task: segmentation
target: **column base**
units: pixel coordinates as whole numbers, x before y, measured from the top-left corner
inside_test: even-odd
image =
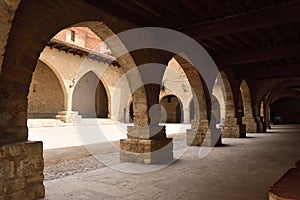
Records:
[[[80,118],[81,120],[81,115],[78,115],[78,112],[72,111],[62,111],[57,113],[59,114],[57,116],[56,114],[56,119],[58,119],[66,123],[76,123]]]
[[[164,139],[126,139],[120,140],[120,161],[123,162],[128,162],[148,164],[153,164],[168,163],[172,161],[173,159],[173,147],[172,138],[166,138]]]
[[[222,144],[222,139],[221,141],[222,135],[220,129],[212,128],[210,128],[206,133],[200,130],[192,129],[188,129],[186,135],[187,133],[187,145],[190,146],[203,146],[208,147],[217,146],[221,146]]]
[[[45,194],[45,189],[43,183],[43,169],[44,167],[42,142],[37,142],[28,141],[24,142],[10,144],[0,145],[0,199],[37,199],[44,198]]]
[[[266,133],[266,124],[263,122],[257,122],[257,132],[260,133]]]
[[[243,123],[242,125],[236,124],[232,125],[226,124],[223,126],[222,133],[222,137],[225,138],[245,138],[246,136],[246,127]]]
[[[246,127],[246,133],[256,133],[257,131],[257,125],[254,119],[255,118],[247,118],[243,117],[242,121],[244,125],[245,123]]]

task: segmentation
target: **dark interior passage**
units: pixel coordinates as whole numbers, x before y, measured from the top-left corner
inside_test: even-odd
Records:
[[[283,98],[279,99],[270,105],[271,113],[271,119],[274,124],[300,124],[300,98],[296,98],[286,97],[287,98]]]

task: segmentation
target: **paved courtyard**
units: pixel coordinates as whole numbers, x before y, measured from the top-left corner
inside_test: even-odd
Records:
[[[56,178],[50,179],[44,182],[46,189],[46,199],[194,199],[213,200],[218,199],[239,200],[246,199],[253,200],[268,199],[267,191],[269,186],[275,182],[287,169],[291,168],[300,157],[300,135],[299,126],[276,126],[267,133],[263,134],[247,134],[248,138],[242,139],[223,139],[224,146],[213,148],[214,149],[194,147],[186,148],[184,138],[175,141],[174,149],[174,154],[178,159],[168,166],[160,165],[144,165],[129,163],[119,163],[117,148],[113,151],[92,158],[87,155],[81,160],[77,158],[78,163],[71,161],[71,165],[78,165],[79,169],[83,163],[90,162],[96,168],[92,169],[79,171],[73,174]],[[74,154],[78,153],[81,150],[77,150]]]

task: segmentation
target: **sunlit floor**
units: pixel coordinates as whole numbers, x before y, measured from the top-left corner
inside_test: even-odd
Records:
[[[121,123],[113,121],[109,121],[105,119],[94,119],[82,119],[80,123],[78,123],[73,126],[51,126],[51,124],[47,127],[29,128],[29,140],[39,141],[43,141],[44,149],[51,149],[85,145],[105,142],[112,141],[116,141],[127,137],[127,126],[131,126],[134,124],[129,124]],[[175,133],[183,133],[192,126],[189,124],[166,124],[166,132],[169,136]],[[33,120],[38,122],[39,123],[44,123],[48,121],[46,120]],[[52,121],[49,119],[48,124]]]
[[[169,166],[157,165],[143,165],[128,163],[115,163],[107,167],[76,174],[74,175],[44,182],[46,189],[46,199],[193,199],[214,200],[218,199],[239,200],[246,199],[253,200],[268,199],[267,191],[269,186],[275,182],[288,169],[292,167],[300,157],[300,126],[274,126],[268,133],[262,134],[247,134],[248,138],[242,139],[223,139],[224,146],[211,149],[207,148],[192,147],[188,148],[182,156]],[[203,152],[208,153],[205,157]],[[130,174],[128,171],[135,172]],[[151,171],[146,173],[142,171]]]

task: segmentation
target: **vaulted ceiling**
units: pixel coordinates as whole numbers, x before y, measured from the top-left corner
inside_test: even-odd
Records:
[[[210,54],[220,68],[230,68],[235,71],[236,75],[250,79],[255,79],[279,77],[296,76],[300,76],[300,1],[296,0],[292,1],[286,0],[128,0],[124,1],[114,0],[85,0],[92,4],[140,26],[154,26],[170,28],[186,34],[198,41]]]

